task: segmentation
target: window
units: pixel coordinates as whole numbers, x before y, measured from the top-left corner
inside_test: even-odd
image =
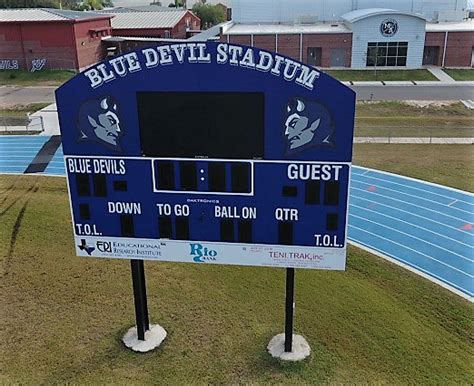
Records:
[[[388,66],[406,66],[408,47],[408,42],[369,42],[368,44],[367,51],[366,66],[370,67],[371,66],[383,67]]]

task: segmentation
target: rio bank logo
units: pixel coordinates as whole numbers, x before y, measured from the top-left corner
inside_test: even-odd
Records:
[[[193,258],[194,263],[195,262],[199,262],[216,261],[217,251],[212,249],[210,249],[199,243],[191,243],[190,246],[190,254]]]

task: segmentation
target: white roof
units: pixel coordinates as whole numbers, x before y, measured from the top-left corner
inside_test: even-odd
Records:
[[[351,31],[342,23],[337,23],[333,25],[329,23],[318,23],[316,24],[284,25],[285,24],[235,24],[226,31],[225,30],[224,35],[237,35],[260,34],[296,34],[303,33],[307,34],[316,33],[350,33]]]
[[[37,8],[23,9],[0,9],[0,22],[25,22],[48,21],[82,20],[88,19],[114,17],[111,15],[107,15],[98,13],[81,11],[76,11],[42,8]]]
[[[113,29],[134,29],[157,28],[173,28],[184,16],[188,12],[183,10],[184,11],[168,12],[133,12],[115,13],[114,17],[111,21]]]
[[[469,20],[458,22],[450,22],[428,23],[426,25],[426,32],[438,32],[453,31],[453,32],[457,31],[461,32],[462,31],[467,31],[474,32],[474,19],[469,19]]]
[[[418,14],[411,13],[392,9],[378,8],[368,8],[366,9],[361,9],[349,12],[342,15],[341,17],[348,22],[353,23],[366,18],[374,16],[383,15],[403,15],[415,17],[423,20],[427,20],[424,17]]]

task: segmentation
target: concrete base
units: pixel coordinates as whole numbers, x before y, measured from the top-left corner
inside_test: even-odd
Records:
[[[122,339],[125,346],[136,352],[142,352],[142,353],[150,351],[160,346],[160,345],[166,337],[167,333],[164,328],[159,325],[150,325],[150,330],[145,332],[145,341],[138,340],[137,330],[136,326],[129,329]]]
[[[304,359],[310,355],[311,351],[310,347],[308,343],[305,338],[300,335],[293,334],[292,351],[290,352],[285,352],[284,349],[285,334],[278,334],[271,339],[267,347],[268,352],[275,358],[288,361],[299,361]]]

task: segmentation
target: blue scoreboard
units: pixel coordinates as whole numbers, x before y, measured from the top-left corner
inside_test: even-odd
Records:
[[[57,90],[56,95],[68,181],[77,255],[84,256],[221,264],[231,264],[344,270],[346,257],[348,194],[352,149],[355,99],[354,91],[314,68],[281,55],[254,48],[224,43],[182,43],[145,48],[120,55],[85,70]]]

